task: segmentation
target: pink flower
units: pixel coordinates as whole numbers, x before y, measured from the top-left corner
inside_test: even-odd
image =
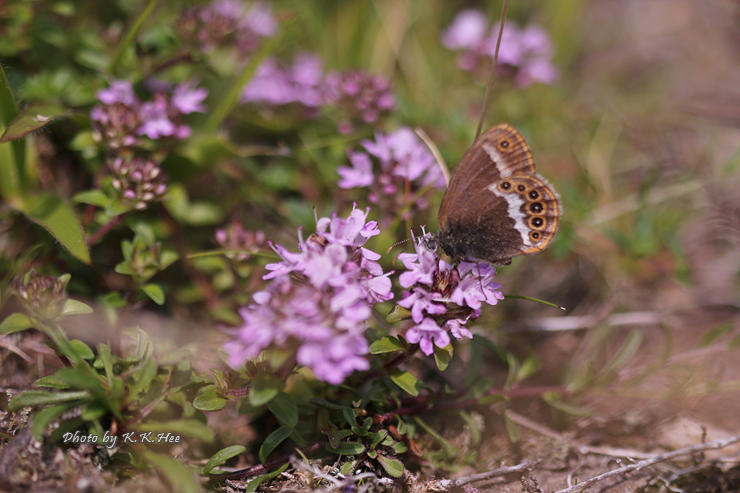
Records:
[[[172,105],[182,114],[188,114],[194,112],[204,112],[208,109],[201,103],[207,97],[208,93],[207,89],[203,88],[195,88],[195,82],[191,82],[179,84],[175,89],[171,101]]]
[[[432,354],[434,350],[432,346],[436,345],[438,347],[443,348],[450,344],[451,341],[447,332],[439,327],[435,321],[426,317],[421,323],[413,327],[406,332],[406,337],[409,342],[414,343],[418,343],[420,348],[424,354],[428,356]]]
[[[134,105],[138,100],[133,91],[133,87],[130,81],[125,80],[113,81],[109,88],[99,90],[96,95],[97,99],[103,103],[108,105],[112,105],[117,103],[121,103],[128,106]]]

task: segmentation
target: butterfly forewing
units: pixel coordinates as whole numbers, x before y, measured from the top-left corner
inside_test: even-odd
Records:
[[[476,207],[470,207],[471,194],[481,190],[481,184],[491,185],[501,179],[515,173],[535,173],[532,156],[528,146],[517,130],[507,124],[499,124],[492,127],[482,134],[465,154],[454,172],[440,207],[439,216],[440,229],[444,229],[448,217],[454,221],[456,216],[463,214]]]

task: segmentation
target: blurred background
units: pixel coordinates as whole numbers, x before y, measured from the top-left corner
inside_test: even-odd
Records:
[[[740,3],[733,0],[511,0],[507,20],[511,43],[522,43],[521,52],[499,67],[483,128],[504,121],[520,129],[530,146],[539,170],[561,195],[564,212],[559,232],[547,250],[498,269],[502,293],[537,298],[566,310],[514,297],[487,309],[471,330],[487,335],[523,357],[535,355],[533,382],[544,385],[569,384],[588,389],[575,404],[593,412],[572,428],[588,436],[620,437],[621,445],[644,446],[637,435],[668,445],[687,444],[707,425],[716,437],[739,428],[740,363],[737,357],[740,251]],[[319,217],[371,206],[370,219],[380,221],[382,233],[367,244],[380,253],[408,236],[408,229],[434,231],[443,189],[421,186],[403,202],[385,203],[363,187],[339,187],[339,168],[349,166],[348,151],[363,151],[363,140],[404,127],[423,129],[452,170],[474,139],[491,59],[448,32],[460,13],[472,9],[482,14],[489,34],[500,18],[501,2],[421,0],[272,1],[271,12],[279,25],[255,47],[223,43],[216,24],[194,31],[189,14],[210,4],[190,2],[160,2],[145,22],[136,43],[111,71],[111,60],[122,35],[146,6],[142,1],[0,1],[0,60],[20,105],[54,100],[71,111],[33,135],[33,186],[68,199],[103,182],[108,149],[100,145],[90,114],[98,92],[117,80],[130,80],[139,94],[155,94],[157,85],[190,81],[208,90],[204,111],[187,115],[191,137],[156,147],[173,199],[136,213],[183,261],[156,275],[168,296],[163,306],[140,302],[157,317],[150,325],[165,325],[185,341],[203,336],[202,327],[237,321],[236,310],[264,285],[261,277],[271,254],[266,239],[296,251],[298,226],[306,237],[315,230],[314,207]],[[324,108],[301,100],[279,101],[258,85],[222,116],[222,104],[249,63],[268,60],[287,71],[302,54],[312,54],[319,74],[346,74],[354,68],[386,79],[374,90],[393,94],[393,107],[381,107],[375,119],[354,115],[351,98]],[[115,228],[91,248],[92,265],[85,265],[60,248],[47,233],[4,208],[1,215],[3,273],[9,275],[24,251],[36,248],[30,265],[72,274],[70,294],[113,306],[109,293],[133,293],[130,280],[113,270],[121,260],[120,241],[131,237],[131,228]],[[222,257],[192,255],[224,247],[216,233],[236,221],[250,232],[255,254],[235,266]],[[73,206],[88,234],[110,221],[84,203]],[[573,422],[529,402],[531,416],[542,416],[552,427],[573,427]],[[403,268],[393,258],[406,247],[398,246],[380,260],[385,268]],[[525,75],[527,56],[548,66]],[[535,41],[517,38],[533,26],[542,31]],[[381,320],[393,305],[388,302],[375,307]],[[492,375],[506,370],[490,362]],[[91,338],[89,326],[76,327]],[[251,83],[261,80],[258,67]]]

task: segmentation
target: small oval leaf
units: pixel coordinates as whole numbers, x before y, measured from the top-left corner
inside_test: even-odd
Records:
[[[266,371],[262,371],[254,377],[249,393],[249,402],[252,406],[257,407],[264,405],[274,398],[282,389],[284,385],[284,382],[273,374]]]
[[[289,426],[282,426],[267,437],[260,448],[259,453],[260,461],[265,465],[266,459],[273,450],[293,433],[294,428]]]
[[[93,309],[85,303],[76,300],[70,299],[66,299],[60,315],[74,315],[89,314],[93,313]]]
[[[34,326],[34,325],[28,316],[22,313],[13,313],[0,323],[0,334],[9,334],[25,330]]]
[[[226,399],[222,397],[218,391],[218,388],[214,385],[209,385],[198,390],[195,398],[193,401],[193,405],[197,410],[206,412],[211,411],[220,411],[226,405]]]
[[[411,311],[396,304],[386,317],[386,322],[390,323],[394,323],[409,319],[411,318]]]
[[[404,346],[398,338],[389,336],[385,336],[378,339],[371,344],[369,350],[370,354],[382,354],[397,351],[404,351]]]
[[[392,381],[402,389],[408,393],[413,396],[418,396],[419,392],[418,385],[418,380],[412,373],[408,372],[395,372],[390,376]]]
[[[88,360],[92,360],[96,357],[93,352],[87,344],[82,341],[75,339],[68,341],[74,350],[82,359]]]
[[[454,352],[452,344],[450,342],[445,348],[440,348],[435,345],[434,348],[434,355],[437,366],[440,371],[445,371],[452,359]]]
[[[152,283],[141,286],[141,290],[152,300],[159,305],[163,305],[165,301],[165,295],[163,289],[157,284]]]
[[[404,467],[402,462],[396,459],[386,457],[381,454],[379,454],[377,458],[378,461],[387,473],[392,477],[399,478],[403,475]]]
[[[360,443],[356,442],[341,442],[338,447],[332,448],[328,443],[325,448],[330,452],[337,454],[344,455],[359,455],[365,451],[365,446]]]
[[[246,447],[239,445],[233,445],[220,450],[210,458],[201,471],[202,474],[207,474],[217,466],[234,457],[246,451]]]

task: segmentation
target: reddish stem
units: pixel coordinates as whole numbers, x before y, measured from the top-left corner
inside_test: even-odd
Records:
[[[112,230],[116,226],[120,223],[123,218],[123,214],[121,215],[115,216],[106,224],[101,227],[92,234],[90,236],[87,242],[88,246],[92,246],[102,239],[102,237]]]

